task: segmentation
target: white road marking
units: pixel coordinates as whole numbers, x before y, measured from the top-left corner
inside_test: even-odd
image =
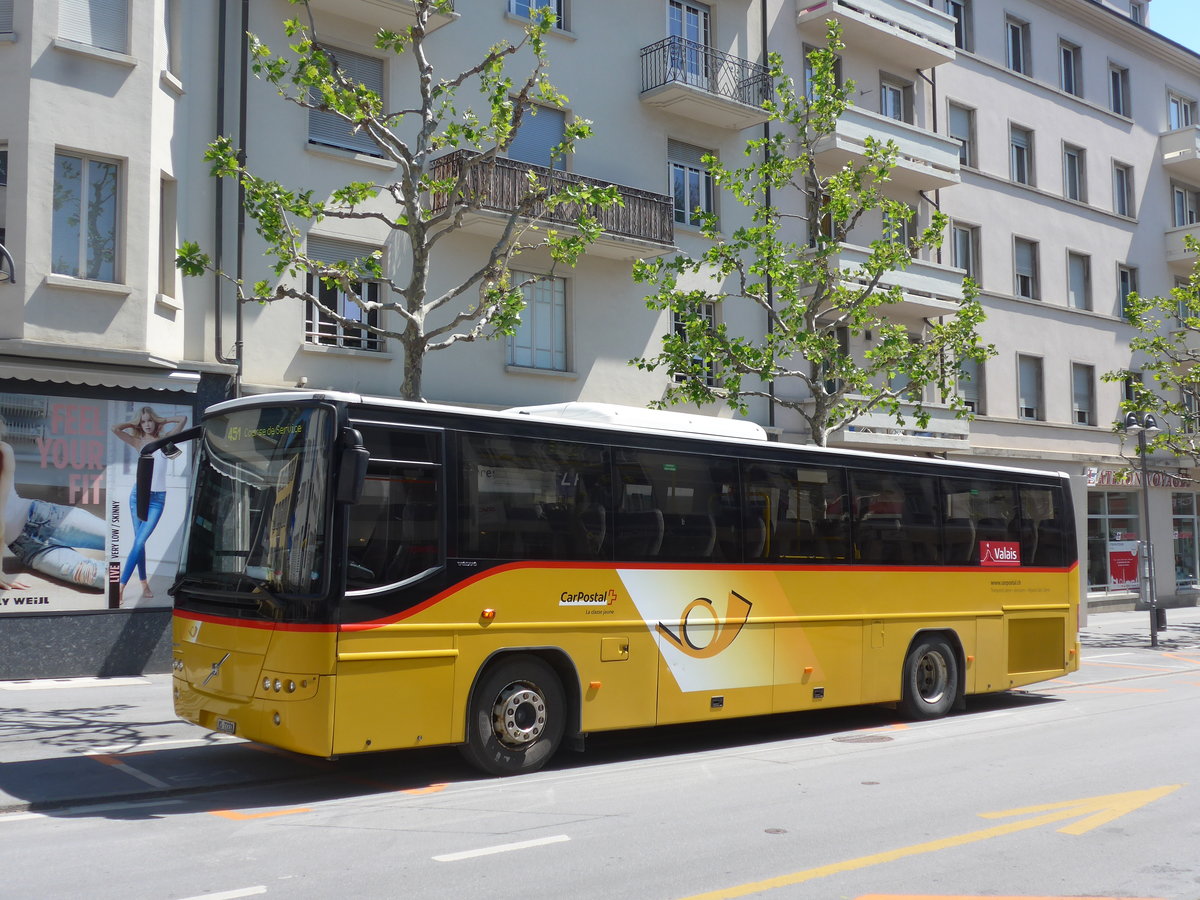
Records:
[[[212,745],[218,743],[246,743],[244,739],[223,735],[211,734],[205,737],[196,738],[154,741],[134,744],[121,744],[95,747],[81,752],[87,754],[129,754],[138,753],[150,748]]]
[[[74,688],[122,686],[137,685],[148,685],[154,683],[148,678],[140,676],[126,677],[98,678],[94,677],[72,678],[40,679],[13,681],[0,681],[0,690],[11,691],[42,690]]]
[[[431,859],[440,862],[450,862],[541,846],[569,841],[569,835],[557,835],[549,837],[520,842],[506,844],[472,850],[435,856]]]
[[[267,890],[266,886],[261,885],[233,890],[217,893],[208,893],[190,898],[184,898],[184,900],[235,900],[239,898],[265,894]]]
[[[105,754],[90,750],[86,755],[91,756],[102,756],[107,758],[101,761],[114,769],[121,771],[150,786],[159,789],[169,789],[171,785],[153,776],[143,772],[125,763],[112,759],[111,754]]]

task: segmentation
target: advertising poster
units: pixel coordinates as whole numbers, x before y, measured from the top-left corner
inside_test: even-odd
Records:
[[[1109,589],[1136,589],[1139,582],[1139,551],[1140,545],[1138,541],[1110,541],[1108,545],[1109,567]]]
[[[187,427],[192,407],[185,405],[0,393],[0,613],[80,611],[170,605],[167,589],[175,576],[185,512],[189,452],[186,444],[173,460],[157,453],[147,520],[136,518],[136,461],[142,445]]]

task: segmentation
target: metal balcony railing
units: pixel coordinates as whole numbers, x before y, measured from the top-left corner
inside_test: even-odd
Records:
[[[758,108],[774,94],[768,70],[763,66],[677,36],[672,36],[643,48],[641,54],[643,92],[668,84],[681,83],[690,85],[711,94]]]
[[[607,187],[608,182],[504,158],[496,158],[492,162],[469,168],[463,189],[463,198],[486,212],[510,213],[518,208],[529,194],[528,172],[536,173],[540,184],[553,193],[569,183]],[[673,200],[668,196],[638,189],[616,185],[624,204],[590,210],[606,234],[670,247],[673,243]],[[438,159],[434,164],[433,177],[439,180],[459,177],[467,161],[477,155],[473,150],[457,150]],[[530,215],[560,225],[571,225],[580,211],[569,205],[549,211],[539,199],[530,209]],[[444,210],[448,202],[447,196],[439,195],[433,199],[434,211]]]

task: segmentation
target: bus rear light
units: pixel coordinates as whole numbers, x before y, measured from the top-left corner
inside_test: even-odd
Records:
[[[481,619],[490,621],[494,619],[496,615],[495,609],[491,608],[485,608],[481,613]]]

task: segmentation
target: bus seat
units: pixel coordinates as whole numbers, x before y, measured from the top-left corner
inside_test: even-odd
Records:
[[[616,547],[618,559],[637,560],[658,557],[662,545],[664,533],[664,519],[660,509],[633,511],[618,511],[616,521]]]
[[[685,559],[698,560],[711,558],[716,541],[716,526],[714,517],[704,513],[697,514],[669,514],[664,517],[664,534],[660,555],[667,559]]]
[[[607,511],[600,503],[588,503],[581,511],[579,515],[579,522],[584,534],[584,545],[582,549],[586,558],[596,558],[601,556],[606,540]]]
[[[974,524],[970,518],[964,517],[954,517],[946,520],[944,527],[946,560],[947,565],[965,565],[977,561],[978,546],[975,540],[975,533]]]

